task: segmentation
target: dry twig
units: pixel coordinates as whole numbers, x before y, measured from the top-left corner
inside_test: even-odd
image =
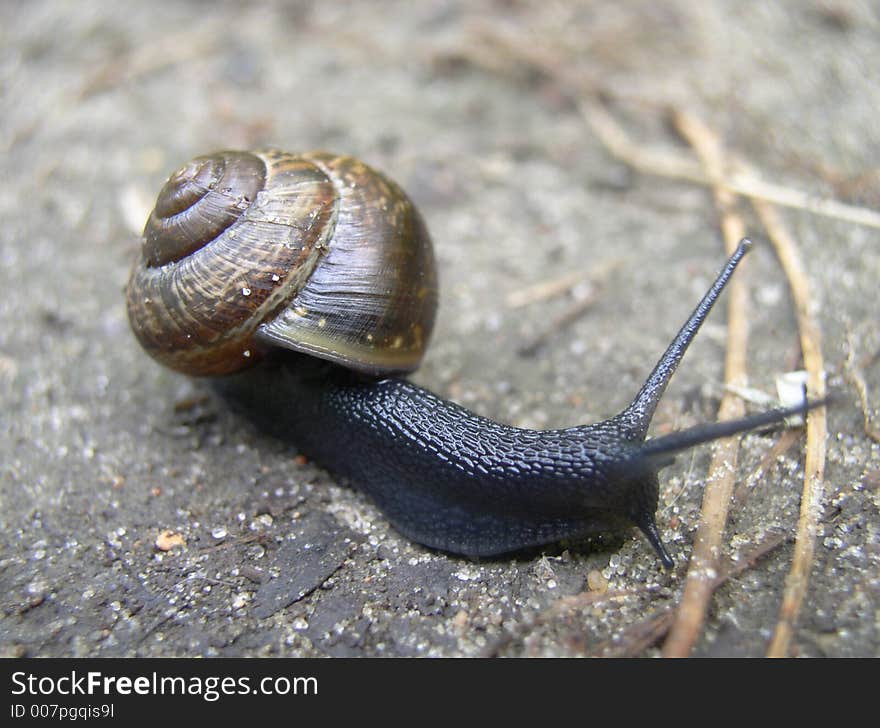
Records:
[[[601,295],[602,287],[596,285],[584,296],[578,299],[550,321],[548,325],[527,338],[517,349],[518,354],[525,357],[532,356],[553,336],[569,326],[589,310]]]
[[[637,623],[627,628],[621,637],[600,643],[591,650],[588,656],[611,658],[633,657],[641,654],[647,649],[658,643],[668,632],[675,619],[674,608],[670,605],[662,608],[659,612],[648,619]]]
[[[745,478],[737,486],[732,499],[732,505],[737,506],[741,505],[755,485],[770,469],[775,461],[789,451],[798,441],[803,433],[798,429],[786,429],[780,435],[772,447],[765,453],[757,467]]]
[[[534,283],[509,294],[506,299],[506,305],[510,308],[518,308],[544,301],[568,293],[579,284],[605,282],[610,275],[624,264],[624,258],[614,257],[601,262],[592,268],[570,272],[555,278]]]
[[[825,408],[817,408],[808,412],[806,426],[806,446],[804,483],[792,566],[787,577],[779,619],[768,652],[768,656],[782,657],[787,655],[797,619],[805,596],[814,554],[819,515],[824,491],[824,472],[826,451],[827,421]],[[794,303],[804,364],[808,375],[807,392],[811,398],[822,398],[825,394],[824,367],[819,326],[813,311],[813,298],[797,245],[775,208],[764,200],[753,199],[752,203],[767,231],[787,278]]]
[[[613,258],[601,265],[589,276],[582,272],[578,273],[576,279],[570,276],[539,284],[519,292],[520,295],[514,298],[514,305],[523,305],[545,299],[553,295],[558,295],[567,291],[580,282],[587,282],[591,286],[585,295],[581,296],[555,317],[545,326],[524,341],[517,350],[521,356],[530,356],[536,353],[552,336],[571,325],[593,306],[600,296],[610,274],[623,263],[621,258]],[[563,282],[569,286],[562,286]]]
[[[701,516],[681,603],[663,650],[664,656],[687,656],[696,642],[704,623],[720,558],[722,540],[735,479],[739,445],[739,438],[727,438],[716,443],[704,493]],[[746,362],[748,299],[741,275],[729,284],[728,331],[724,383],[734,387],[747,385]],[[702,160],[710,177],[716,180],[721,178],[725,164],[720,138],[694,116],[680,113],[674,119],[679,132],[688,140]],[[718,186],[715,190],[715,202],[720,214],[725,243],[729,255],[745,234],[745,225],[735,210],[736,200],[730,192]],[[744,406],[740,398],[728,392],[722,397],[718,420],[735,419],[745,415]]]
[[[493,29],[482,29],[475,40],[448,57],[463,60],[489,73],[519,80],[539,74],[556,84],[559,92],[575,105],[589,126],[608,150],[618,159],[641,172],[694,183],[816,214],[869,227],[880,228],[880,212],[864,207],[851,205],[832,199],[815,196],[792,188],[766,181],[750,169],[733,167],[724,169],[715,179],[707,173],[702,165],[673,151],[636,145],[607,110],[600,97],[616,99],[615,91],[604,87],[585,71],[571,68],[570,64],[563,63],[555,53],[535,42],[528,42],[521,36],[508,36]]]
[[[587,591],[558,599],[543,612],[538,615],[536,623],[545,623],[554,621],[572,611],[598,605],[604,602],[618,603],[639,595],[640,591],[629,589],[622,589],[603,592]]]
[[[593,648],[587,656],[618,657],[631,657],[639,655],[662,639],[673,625],[675,605],[669,605],[649,618],[628,628],[616,639],[603,642]],[[755,566],[766,556],[788,540],[788,535],[776,533],[766,537],[749,551],[735,560],[727,561],[710,583],[710,589],[714,591],[730,580],[739,576]]]
[[[735,167],[729,173],[725,170],[715,179],[711,178],[694,162],[671,151],[646,148],[635,144],[599,100],[591,99],[578,102],[581,115],[603,144],[615,157],[641,172],[695,183],[779,205],[807,211],[831,218],[880,229],[880,212],[862,207],[849,205],[836,200],[812,196],[804,192],[763,180],[756,173]]]

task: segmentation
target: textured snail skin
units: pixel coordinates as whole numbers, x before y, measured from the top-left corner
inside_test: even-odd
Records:
[[[215,386],[239,410],[265,430],[290,442],[335,474],[349,479],[370,496],[398,531],[412,540],[441,550],[473,556],[495,555],[635,523],[652,530],[658,490],[656,474],[646,465],[642,473],[623,461],[627,423],[614,420],[591,426],[551,431],[529,431],[505,425],[476,415],[400,378],[368,381],[336,366],[305,359],[302,355],[279,352],[251,371],[216,381]]]
[[[398,531],[415,542],[449,552],[472,556],[491,556],[636,525],[643,531],[667,569],[673,565],[655,524],[659,485],[657,473],[679,450],[764,425],[773,425],[818,403],[761,413],[744,419],[701,426],[644,442],[643,421],[636,407],[601,423],[558,430],[534,431],[512,427],[478,416],[403,379],[369,380],[346,369],[296,353],[276,351],[252,370],[214,380],[214,388],[237,410],[265,432],[294,445],[334,474],[347,479],[367,493]]]
[[[667,349],[628,408],[605,422],[560,430],[530,431],[490,421],[389,373],[414,368],[420,360],[433,325],[436,302],[436,277],[430,239],[416,210],[399,186],[355,159],[319,153],[300,155],[270,152],[225,152],[195,159],[170,178],[145,229],[141,260],[134,268],[126,295],[131,326],[142,346],[161,363],[191,374],[223,374],[213,384],[230,403],[266,430],[295,444],[299,451],[364,490],[402,534],[423,545],[471,556],[495,555],[630,525],[640,527],[667,568],[673,566],[655,523],[659,484],[657,472],[681,449],[781,420],[822,402],[702,426],[646,441],[656,405],[692,340],[751,243],[744,239]]]

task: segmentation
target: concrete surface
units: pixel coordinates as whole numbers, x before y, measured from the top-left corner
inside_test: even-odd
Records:
[[[656,646],[639,647],[635,629],[674,603],[691,549],[710,450],[702,447],[663,472],[659,521],[678,566],[665,574],[645,540],[633,531],[505,559],[475,562],[432,552],[401,539],[366,499],[223,409],[205,384],[163,370],[142,353],[128,330],[122,295],[144,220],[163,179],[189,157],[219,148],[273,146],[352,152],[388,172],[412,193],[430,224],[440,262],[442,302],[433,348],[415,380],[480,412],[521,426],[557,427],[606,417],[624,406],[723,260],[716,216],[709,194],[697,187],[631,173],[611,157],[552,86],[471,61],[494,52],[487,33],[531,35],[569,68],[631,100],[614,109],[639,142],[683,147],[656,112],[660,101],[697,112],[775,183],[880,208],[880,18],[872,2],[624,2],[114,3],[80,1],[3,3],[0,9],[2,180],[0,191],[0,499],[0,653],[7,655],[75,656],[216,655],[503,655],[656,654]],[[797,656],[878,655],[880,445],[866,437],[855,392],[844,376],[849,345],[879,406],[879,231],[802,212],[785,211],[803,251],[823,332],[829,384],[843,399],[831,412],[826,493],[814,569],[794,645]],[[789,541],[718,591],[696,655],[762,655],[776,620],[793,547]],[[772,393],[776,374],[799,367],[794,317],[781,269],[766,243],[750,257],[751,386]],[[734,507],[727,535],[728,553],[741,553],[770,533],[795,534],[803,467],[801,439]],[[722,305],[692,348],[658,412],[655,432],[711,419],[721,390],[724,320]],[[613,258],[621,261],[594,307],[530,358],[516,354],[520,343],[571,304],[571,295],[516,309],[505,303],[509,293]],[[757,434],[746,438],[739,477],[752,473],[776,438]],[[618,597],[560,603],[561,598],[606,588]],[[304,558],[302,543],[314,543],[321,553]]]

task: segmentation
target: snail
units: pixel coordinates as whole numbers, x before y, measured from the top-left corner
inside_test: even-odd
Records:
[[[626,409],[606,422],[539,432],[505,425],[474,414],[411,383],[402,376],[419,366],[433,329],[438,289],[432,243],[420,213],[397,184],[357,159],[320,152],[299,154],[265,150],[221,152],[196,158],[172,175],[162,190],[144,229],[141,252],[127,287],[127,309],[132,330],[145,350],[162,364],[191,375],[211,375],[221,396],[272,434],[291,440],[303,454],[364,490],[401,534],[430,548],[473,557],[498,555],[634,525],[642,531],[667,569],[674,566],[656,524],[660,471],[678,452],[704,442],[774,423],[819,403],[810,402],[646,439],[655,408],[680,360],[751,243],[743,240]]]

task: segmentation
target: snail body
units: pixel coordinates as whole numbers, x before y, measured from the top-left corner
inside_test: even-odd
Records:
[[[304,360],[301,355],[279,354],[251,372],[235,375],[217,384],[234,406],[274,435],[288,438],[324,467],[359,484],[402,535],[430,547],[471,556],[490,556],[615,528],[636,520],[653,533],[653,515],[657,502],[656,476],[645,473],[648,483],[641,483],[632,472],[618,472],[610,453],[621,454],[621,428],[613,424],[553,431],[527,431],[482,418],[413,384],[393,377],[371,382],[340,368]],[[339,443],[340,424],[345,423],[343,444]]]
[[[640,527],[667,568],[673,565],[655,523],[659,487],[658,472],[679,449],[775,422],[807,406],[774,410],[739,420],[705,425],[646,441],[655,408],[686,349],[751,243],[744,240],[661,358],[630,406],[618,415],[597,424],[535,432],[482,418],[399,377],[419,364],[433,327],[438,285],[430,239],[416,207],[395,183],[356,159],[320,153],[299,155],[271,152],[221,152],[194,160],[170,177],[145,228],[142,252],[127,288],[128,317],[139,341],[159,362],[193,375],[216,375],[215,388],[237,408],[274,435],[293,441],[302,453],[363,489],[402,534],[427,546],[475,557],[500,554],[629,525]]]

